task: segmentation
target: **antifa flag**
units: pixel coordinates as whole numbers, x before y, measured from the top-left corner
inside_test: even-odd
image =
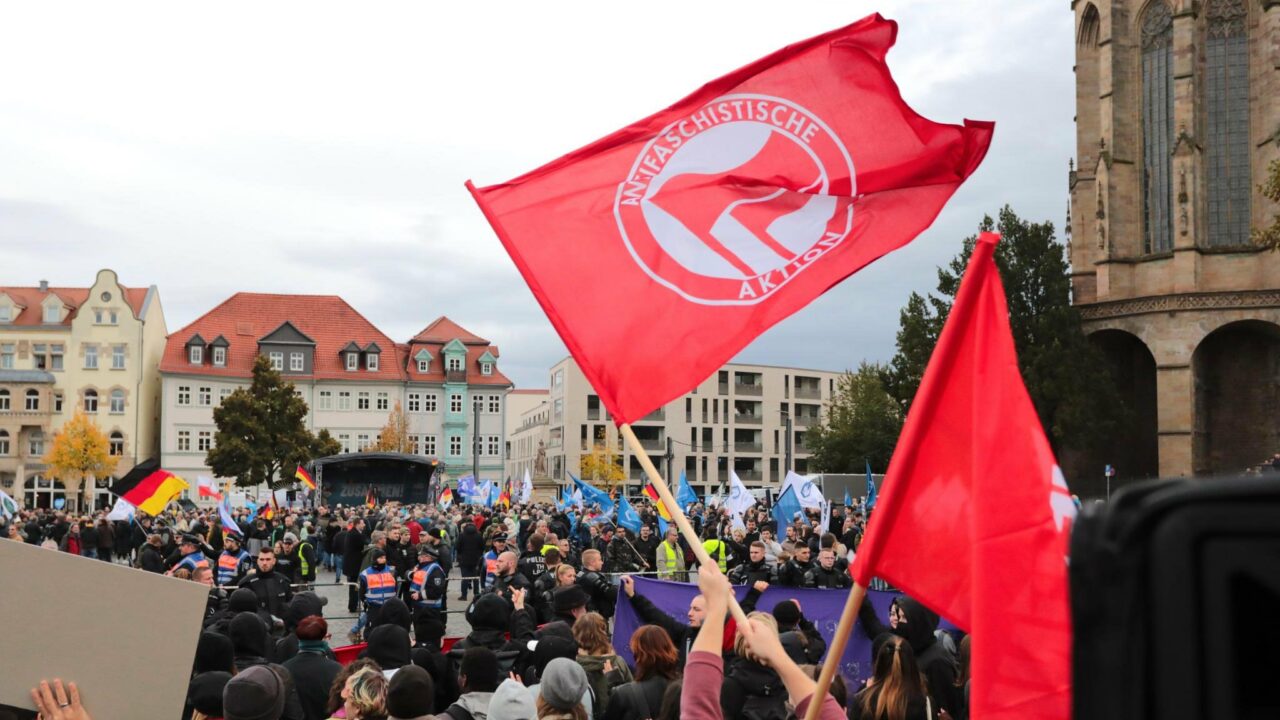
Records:
[[[571,353],[618,423],[630,423],[697,385],[759,335],[865,265],[907,243],[928,227],[954,192],[982,161],[992,137],[992,123],[940,124],[921,117],[905,104],[885,62],[898,30],[895,23],[874,14],[851,25],[787,47],[709,83],[676,104],[507,183],[469,189]]]
[[[992,256],[1000,236],[984,232],[977,242],[954,303],[912,405],[850,573],[864,588],[873,576],[880,576],[974,635],[970,705],[972,717],[988,719],[1069,718],[1071,714],[1071,631],[1067,579],[1068,540],[1076,509],[1020,375],[1004,291]]]

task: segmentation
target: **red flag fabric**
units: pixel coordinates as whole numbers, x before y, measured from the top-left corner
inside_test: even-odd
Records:
[[[618,423],[632,422],[695,386],[763,332],[871,261],[911,241],[932,222],[947,200],[983,159],[994,127],[991,123],[940,124],[922,118],[905,104],[884,60],[898,32],[896,24],[877,15],[785,48],[706,85],[674,105],[509,182],[470,190],[566,345]]]
[[[1071,639],[1066,560],[1070,525],[1077,512],[1019,372],[1004,291],[992,255],[1000,236],[983,232],[976,245],[952,309],[915,398],[851,572],[864,587],[873,575],[884,578],[973,635],[971,711],[974,718],[1070,718]]]

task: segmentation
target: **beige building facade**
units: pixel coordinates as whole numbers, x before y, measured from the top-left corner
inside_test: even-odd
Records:
[[[725,365],[691,391],[631,425],[646,452],[666,478],[673,481],[683,470],[692,487],[701,495],[727,483],[731,468],[748,487],[778,487],[789,468],[806,474],[811,456],[804,442],[806,429],[819,422],[833,393],[838,372],[819,370],[730,363]],[[613,422],[576,362],[568,357],[550,369],[545,430],[547,476],[553,484],[569,483],[568,473],[579,474],[580,459],[598,443],[616,449],[629,485],[637,493],[646,480],[638,458],[624,445]],[[529,436],[544,432],[537,424],[538,412],[526,415],[532,421]],[[787,420],[791,428],[788,446]]]
[[[1250,230],[1268,224],[1279,209],[1256,191],[1271,163],[1280,157],[1280,1],[1264,0],[1075,0],[1077,115],[1077,165],[1070,174],[1070,256],[1074,295],[1087,331],[1115,369],[1128,411],[1126,426],[1107,453],[1081,462],[1100,479],[1104,463],[1113,464],[1121,478],[1240,472],[1280,451],[1280,255],[1250,245]]]
[[[113,270],[100,270],[91,287],[0,286],[0,487],[28,507],[51,507],[59,498],[72,510],[99,508],[108,503],[111,478],[99,478],[88,488],[77,478],[54,478],[42,461],[61,425],[82,409],[107,437],[109,453],[117,458],[116,478],[130,470],[137,463],[158,453],[160,377],[159,366],[167,332],[157,287],[133,288],[122,286]]]

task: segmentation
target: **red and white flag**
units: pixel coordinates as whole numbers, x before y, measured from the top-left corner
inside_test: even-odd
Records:
[[[973,635],[971,715],[982,720],[1071,717],[1071,632],[1066,561],[1070,528],[1077,512],[1020,374],[1009,324],[1005,294],[992,256],[1000,236],[983,232],[976,245],[953,306],[912,405],[851,572],[863,587],[875,575],[887,580]]]
[[[218,490],[212,478],[204,475],[197,476],[198,497],[203,498],[210,498],[216,501],[221,501],[222,495]]]
[[[940,124],[922,118],[904,103],[884,60],[897,35],[897,24],[874,14],[856,23],[785,48],[706,85],[674,105],[507,183],[470,190],[578,364],[619,424],[634,421],[701,382],[756,337],[868,263],[912,240],[932,222],[948,199],[984,158],[993,131],[991,123]]]

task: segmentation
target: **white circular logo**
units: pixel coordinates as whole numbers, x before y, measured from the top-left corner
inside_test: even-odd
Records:
[[[841,141],[820,118],[787,99],[765,95],[739,94],[720,97],[664,128],[642,149],[627,178],[619,184],[614,209],[621,236],[634,259],[650,277],[694,303],[714,305],[751,305],[763,300],[842,243],[852,229],[855,176],[852,161]]]

